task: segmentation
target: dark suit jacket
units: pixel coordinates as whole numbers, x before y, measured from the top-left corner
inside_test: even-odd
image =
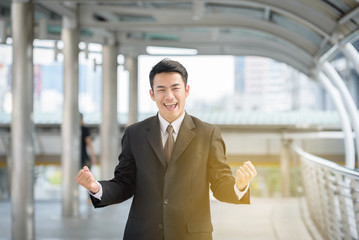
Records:
[[[236,204],[249,203],[249,190],[239,202],[234,191],[235,180],[230,168],[226,162],[225,151],[225,146],[218,128],[186,114],[177,137],[170,161],[167,167],[163,150],[158,116],[152,117],[128,127],[125,132],[122,141],[122,151],[119,157],[119,163],[115,170],[115,177],[109,181],[100,181],[103,188],[103,194],[101,201],[97,199],[92,199],[95,207],[103,207],[108,205],[122,202],[133,196],[133,199],[124,235],[125,240],[190,240],[212,239],[213,226],[211,222],[210,209],[209,186],[217,200]],[[239,216],[233,216],[234,220]]]

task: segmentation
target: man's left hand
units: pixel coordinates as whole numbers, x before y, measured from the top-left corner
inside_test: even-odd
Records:
[[[248,161],[246,162],[236,170],[236,180],[235,182],[238,189],[238,190],[243,191],[249,183],[257,174],[255,167],[253,165],[250,161]]]

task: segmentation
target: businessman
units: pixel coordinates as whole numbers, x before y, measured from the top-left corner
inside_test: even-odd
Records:
[[[91,166],[96,164],[97,162],[95,153],[91,136],[89,128],[85,126],[85,125],[82,112],[81,114],[80,112],[81,135],[81,159],[80,163],[82,169],[85,165],[86,166],[91,169]],[[89,151],[90,155],[88,153]]]
[[[211,240],[213,228],[211,223],[209,189],[213,192],[214,197],[221,201],[236,204],[250,204],[249,182],[257,173],[251,162],[246,162],[236,170],[236,177],[233,176],[230,168],[226,161],[225,146],[218,127],[204,122],[186,113],[184,109],[186,99],[189,94],[190,88],[187,84],[188,75],[186,69],[178,62],[168,59],[164,59],[155,65],[150,72],[150,95],[158,108],[158,114],[126,128],[122,141],[122,151],[118,158],[119,162],[115,169],[114,178],[108,181],[96,181],[87,167],[79,171],[76,181],[91,192],[94,206],[101,207],[122,202],[133,197],[124,235],[124,240]],[[235,219],[241,216],[229,216]]]

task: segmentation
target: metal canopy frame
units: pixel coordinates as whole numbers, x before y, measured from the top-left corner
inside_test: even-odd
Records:
[[[159,46],[196,48],[201,55],[255,55],[269,57],[287,63],[305,74],[309,75],[318,59],[333,47],[339,45],[352,33],[358,30],[359,14],[359,4],[354,0],[333,0],[329,1],[309,0],[261,0],[251,1],[231,0],[202,0],[198,1],[148,0],[137,1],[111,0],[95,0],[91,1],[79,0],[63,1],[57,0],[33,0],[35,18],[36,34],[39,35],[40,21],[46,18],[47,38],[57,40],[61,39],[62,17],[74,18],[77,14],[81,33],[80,40],[86,42],[105,43],[109,41],[120,43],[119,53],[126,55],[136,55],[147,54],[145,48],[150,45]],[[9,18],[11,0],[0,3],[0,18]],[[65,2],[78,3],[78,14],[66,6]]]

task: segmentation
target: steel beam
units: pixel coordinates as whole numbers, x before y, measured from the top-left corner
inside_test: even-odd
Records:
[[[359,75],[359,54],[358,52],[352,44],[352,43],[348,42],[350,43],[345,44],[341,49],[347,59],[353,64],[354,68]]]
[[[346,166],[346,167],[354,169],[355,167],[355,155],[354,144],[352,135],[352,131],[349,118],[341,97],[341,95],[339,92],[333,85],[328,78],[324,73],[319,73],[319,79],[323,86],[327,91],[331,97],[336,107],[341,119],[342,125],[342,129],[344,133],[345,160]]]
[[[22,239],[26,240],[35,238],[34,205],[34,159],[33,136],[34,129],[33,118],[33,45],[33,4],[30,2],[13,2],[11,6],[12,18],[13,59],[12,76],[12,83],[13,105],[11,131],[12,148],[11,165],[11,182],[12,240]]]
[[[338,90],[343,100],[344,105],[346,108],[348,113],[351,120],[351,124],[353,128],[355,135],[355,139],[356,153],[359,154],[359,114],[358,110],[350,93],[347,87],[342,79],[338,73],[335,69],[329,62],[325,62],[323,65],[323,69],[324,71],[332,81],[335,86]],[[355,161],[352,167],[353,169],[355,165]]]

